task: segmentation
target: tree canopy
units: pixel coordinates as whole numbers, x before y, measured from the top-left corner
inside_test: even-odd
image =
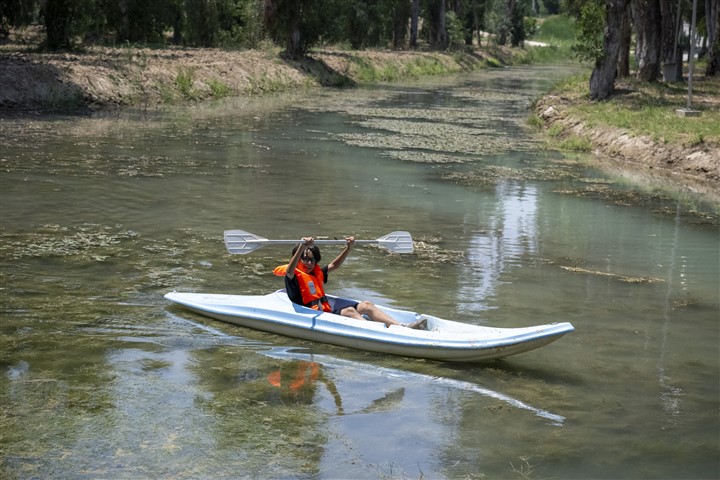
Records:
[[[111,44],[182,45],[190,47],[215,47],[254,48],[267,39],[285,47],[287,56],[298,57],[314,46],[330,43],[348,46],[353,49],[368,48],[415,48],[420,40],[435,49],[457,48],[470,43],[474,34],[483,31],[496,34],[500,44],[521,45],[526,37],[523,18],[539,0],[154,0],[150,2],[138,0],[4,0],[0,4],[0,39],[7,36],[10,28],[36,23],[44,25],[47,37],[44,47],[50,50],[70,49],[93,43]],[[547,12],[557,8],[557,0],[545,0]]]

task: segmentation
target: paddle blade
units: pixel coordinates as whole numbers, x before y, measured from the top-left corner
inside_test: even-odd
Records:
[[[224,242],[228,252],[232,254],[246,254],[262,247],[268,243],[267,239],[245,231],[239,230],[228,230],[224,232]]]
[[[382,247],[387,249],[395,253],[413,253],[413,241],[409,232],[403,231],[395,231],[377,239],[377,243]]]

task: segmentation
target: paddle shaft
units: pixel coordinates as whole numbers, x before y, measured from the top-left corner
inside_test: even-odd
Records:
[[[296,245],[304,242],[303,240],[273,239],[269,239],[241,230],[229,230],[224,232],[224,238],[226,247],[230,253],[235,253],[244,254],[263,247],[267,245]],[[358,240],[354,241],[354,245],[363,245],[376,244],[391,251],[398,253],[412,253],[413,249],[413,240],[408,232],[397,231],[374,240]],[[322,239],[318,240],[314,240],[314,244],[321,245],[343,245],[347,244],[347,240],[327,239]]]
[[[281,239],[277,240],[273,239],[268,239],[266,240],[255,240],[247,241],[247,243],[269,244],[280,245],[293,245],[303,243],[303,240],[293,240]],[[312,242],[317,245],[343,245],[347,244],[346,240],[341,240],[329,239],[325,240],[321,239],[316,239]],[[355,240],[353,245],[366,245],[379,243],[379,240]]]

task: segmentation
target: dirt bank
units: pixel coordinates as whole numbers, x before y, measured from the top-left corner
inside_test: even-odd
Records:
[[[41,53],[11,45],[0,46],[0,108],[4,111],[53,110],[58,111],[119,105],[151,106],[232,96],[250,95],[322,86],[351,86],[355,84],[469,70],[485,66],[492,56],[481,53],[448,55],[434,52],[318,51],[303,61],[288,61],[281,58],[279,49],[236,51],[174,48],[166,49],[88,47],[81,53]],[[492,58],[497,64],[497,56],[509,55],[499,49]]]
[[[577,111],[577,107],[584,107],[590,103],[586,96],[570,94],[566,95],[548,95],[540,99],[535,106],[535,113],[544,123],[543,128],[547,131],[552,131],[554,139],[573,137],[589,142],[591,150],[599,162],[607,168],[657,177],[682,186],[692,191],[708,195],[713,201],[720,201],[720,139],[712,138],[701,142],[681,141],[667,142],[649,135],[633,134],[627,129],[616,128],[594,124],[591,128]],[[706,111],[705,119],[701,116],[690,121],[707,122],[708,112],[720,110],[720,97],[712,95],[695,96],[694,103]],[[625,86],[622,95],[632,95],[632,87]],[[684,97],[677,101],[679,107],[684,106]]]

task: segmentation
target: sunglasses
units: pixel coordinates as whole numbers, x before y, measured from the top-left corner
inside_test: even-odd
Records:
[[[302,261],[310,263],[310,262],[315,263],[316,263],[316,259],[314,257],[306,256],[302,256],[301,259]]]

